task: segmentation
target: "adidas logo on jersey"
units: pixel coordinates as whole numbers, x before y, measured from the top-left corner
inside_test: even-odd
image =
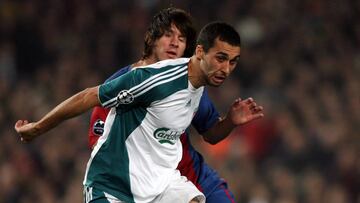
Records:
[[[171,130],[167,128],[160,128],[156,130],[155,130],[154,134],[154,138],[156,138],[159,142],[161,144],[167,143],[168,144],[174,145],[176,142],[184,132],[185,131],[179,131]]]
[[[188,107],[192,106],[191,105],[191,98],[186,104],[185,106]]]

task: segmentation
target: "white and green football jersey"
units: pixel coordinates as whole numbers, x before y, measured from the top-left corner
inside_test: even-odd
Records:
[[[88,163],[84,183],[85,187],[90,187],[104,192],[105,195],[110,195],[126,202],[150,202],[165,189],[169,183],[170,177],[179,173],[176,169],[182,155],[182,147],[179,137],[188,127],[197,109],[204,87],[195,89],[188,80],[188,66],[189,58],[181,58],[179,59],[162,61],[145,67],[135,69],[99,87],[99,98],[103,106],[111,108],[105,123],[104,132],[95,147]]]

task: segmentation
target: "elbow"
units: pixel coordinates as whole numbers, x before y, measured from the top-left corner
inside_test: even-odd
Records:
[[[92,107],[97,106],[99,106],[98,93],[98,89],[97,87],[94,87],[90,88],[86,88],[86,89],[82,91],[82,96],[83,102],[84,104],[88,104]]]
[[[210,139],[209,137],[203,136],[204,141],[212,145],[216,145],[219,141],[214,139]]]

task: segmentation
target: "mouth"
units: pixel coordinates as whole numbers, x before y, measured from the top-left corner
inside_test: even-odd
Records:
[[[226,78],[225,76],[214,76],[213,78],[214,82],[219,84],[223,83]]]
[[[172,58],[177,58],[177,53],[174,51],[168,51],[166,52],[169,58],[174,59]]]

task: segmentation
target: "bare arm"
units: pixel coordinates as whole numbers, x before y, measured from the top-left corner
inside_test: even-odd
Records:
[[[202,135],[204,139],[211,144],[215,144],[226,138],[230,133],[236,126],[245,124],[251,121],[255,120],[264,116],[263,111],[263,107],[257,105],[255,101],[251,98],[244,100],[238,99],[233,103],[226,117],[221,119],[213,126],[209,130]]]
[[[88,88],[74,95],[61,103],[43,117],[39,121],[30,123],[26,120],[18,120],[15,125],[15,129],[20,136],[22,141],[27,142],[46,132],[55,127],[62,122],[68,119],[75,117],[100,104],[98,97],[98,85],[97,87]]]

